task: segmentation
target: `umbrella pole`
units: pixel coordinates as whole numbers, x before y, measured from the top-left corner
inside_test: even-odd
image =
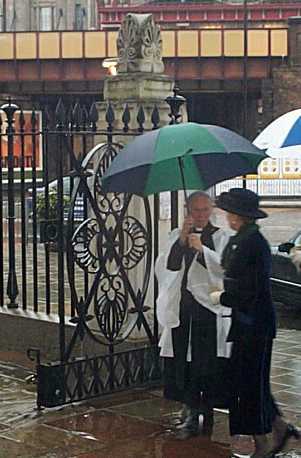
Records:
[[[183,186],[184,196],[186,207],[187,205],[188,199],[186,187],[184,173],[184,166],[182,157],[178,157],[179,166],[181,175],[182,184]]]

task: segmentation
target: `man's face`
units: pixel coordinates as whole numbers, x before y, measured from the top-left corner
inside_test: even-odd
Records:
[[[205,197],[200,196],[194,198],[191,203],[189,212],[193,219],[194,225],[196,227],[201,228],[205,227],[208,223],[213,210],[211,200]]]

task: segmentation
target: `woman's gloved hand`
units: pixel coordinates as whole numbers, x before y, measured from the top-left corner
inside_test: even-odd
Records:
[[[223,292],[224,291],[214,291],[209,294],[211,301],[213,305],[219,305],[220,303],[220,298]]]

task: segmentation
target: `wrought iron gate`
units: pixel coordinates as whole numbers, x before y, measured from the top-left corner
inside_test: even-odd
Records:
[[[149,200],[126,194],[103,194],[101,186],[101,177],[113,158],[121,150],[124,137],[143,134],[146,118],[142,105],[137,114],[137,129],[130,129],[131,114],[127,105],[123,114],[123,129],[114,129],[114,109],[109,103],[106,114],[106,129],[98,130],[98,109],[93,103],[89,111],[78,103],[67,108],[60,100],[54,112],[44,107],[40,110],[31,110],[29,119],[20,106],[9,101],[2,106],[0,147],[1,211],[7,202],[7,246],[5,240],[5,226],[1,222],[0,243],[8,248],[7,260],[2,249],[0,263],[4,273],[7,263],[8,275],[2,274],[0,297],[2,307],[6,297],[3,285],[7,285],[8,307],[28,309],[31,302],[35,312],[40,311],[41,290],[46,313],[51,313],[55,302],[59,321],[59,362],[42,363],[39,349],[28,349],[28,355],[37,364],[37,405],[49,407],[90,398],[132,387],[160,382],[161,370],[157,349],[158,333],[154,303],[148,304],[146,300],[152,276],[152,266],[158,250],[158,219],[159,205],[158,196],[154,196],[152,217]],[[179,122],[179,109],[184,100],[175,90],[174,96],[166,99],[171,108],[171,123]],[[177,225],[177,195],[172,192],[172,226]],[[150,119],[154,130],[161,124],[158,110],[155,105]],[[85,350],[89,341],[94,343],[99,350],[97,355]],[[66,327],[70,320],[73,326],[72,338],[66,339]],[[57,179],[55,193],[49,183],[51,171]],[[19,235],[20,251],[16,239],[18,219],[22,230]],[[43,288],[41,288],[40,256],[43,257]],[[91,148],[96,136],[105,140]],[[134,340],[131,336],[138,330],[141,338]],[[39,179],[44,186],[40,191]],[[18,207],[21,214],[15,214]]]

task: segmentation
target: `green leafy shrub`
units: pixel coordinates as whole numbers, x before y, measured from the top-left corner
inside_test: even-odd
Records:
[[[50,190],[48,196],[48,216],[46,213],[46,198],[44,193],[37,194],[37,202],[36,207],[37,215],[38,219],[57,219],[57,191]],[[64,212],[68,209],[70,202],[70,197],[65,195],[64,194],[63,199]]]

